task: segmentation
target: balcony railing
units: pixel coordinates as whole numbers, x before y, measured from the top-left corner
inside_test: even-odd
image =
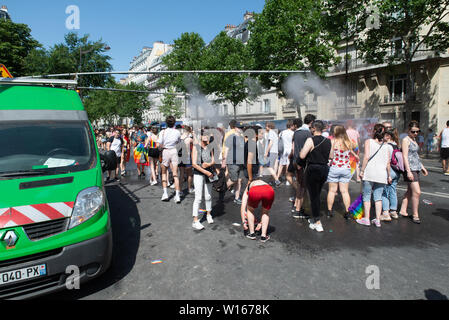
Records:
[[[384,98],[384,103],[404,102],[405,102],[405,94],[403,93],[399,93],[401,94],[393,94],[385,95]]]

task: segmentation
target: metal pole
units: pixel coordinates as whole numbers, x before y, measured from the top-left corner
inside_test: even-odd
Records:
[[[297,74],[310,73],[310,70],[175,70],[167,71],[160,70],[156,71],[122,71],[100,72],[86,72],[72,73],[54,74],[34,76],[27,76],[21,78],[31,78],[54,77],[68,77],[88,75],[101,75],[124,74],[188,74],[283,74],[281,73],[290,74]]]

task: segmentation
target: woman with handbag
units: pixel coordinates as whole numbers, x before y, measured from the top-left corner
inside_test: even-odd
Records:
[[[311,129],[313,133],[313,137],[307,139],[299,155],[301,159],[306,159],[307,163],[304,175],[305,175],[305,183],[309,193],[312,212],[312,217],[309,221],[309,228],[318,232],[323,232],[324,230],[320,218],[320,196],[323,186],[327,179],[329,171],[328,163],[332,156],[331,149],[332,145],[330,140],[322,136],[324,125],[323,121],[317,120],[313,122]]]
[[[404,180],[408,185],[407,190],[402,201],[400,212],[401,217],[410,217],[410,215],[406,213],[409,202],[411,202],[412,208],[412,221],[415,223],[420,224],[421,222],[419,218],[418,207],[419,209],[419,200],[421,192],[419,181],[421,171],[425,177],[429,174],[419,158],[419,146],[416,138],[420,131],[419,124],[417,121],[410,121],[408,128],[408,134],[402,141],[402,148],[405,172],[404,173]]]
[[[391,149],[386,146],[384,141],[385,127],[381,124],[374,125],[373,138],[366,141],[364,147],[365,149],[363,162],[360,175],[363,185],[363,196],[364,218],[356,219],[357,223],[367,226],[374,224],[378,227],[381,227],[380,219],[382,211],[382,196],[385,185],[392,182],[390,174],[390,169]],[[375,203],[376,218],[370,222],[371,195],[372,195]]]
[[[215,162],[212,150],[208,148],[210,137],[206,135],[204,130],[202,128],[201,133],[200,142],[194,141],[192,152],[193,182],[194,182],[195,198],[193,204],[193,218],[192,227],[197,230],[201,230],[205,228],[198,219],[199,207],[201,203],[203,195],[203,189],[204,193],[206,208],[206,216],[209,224],[213,224],[213,219],[211,214],[212,208],[212,187],[210,181],[214,176],[214,168]]]

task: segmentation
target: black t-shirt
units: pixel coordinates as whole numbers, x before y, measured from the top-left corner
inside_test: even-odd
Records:
[[[306,161],[301,159],[299,155],[305,143],[308,138],[312,137],[310,130],[296,130],[294,133],[293,137],[294,149],[294,159],[295,163],[296,163],[302,167],[305,167]]]

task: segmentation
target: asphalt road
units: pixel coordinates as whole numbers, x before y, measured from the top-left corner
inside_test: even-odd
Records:
[[[324,232],[320,234],[309,229],[306,221],[293,219],[290,215],[290,187],[283,185],[276,189],[276,197],[271,214],[270,228],[271,240],[264,244],[244,237],[240,226],[232,225],[240,222],[239,206],[232,202],[232,195],[228,193],[222,205],[214,198],[213,212],[215,223],[210,225],[204,220],[205,230],[195,231],[191,228],[193,195],[188,195],[180,204],[160,202],[162,191],[160,186],[151,186],[133,176],[118,183],[109,184],[106,188],[111,211],[114,245],[113,265],[103,276],[83,285],[79,289],[48,296],[49,299],[214,299],[224,300],[233,299],[274,299],[448,299],[449,289],[449,177],[442,175],[438,160],[423,160],[430,173],[428,177],[422,177],[422,192],[420,207],[421,226],[405,218],[382,224],[381,228],[362,226],[343,218],[343,208],[339,195],[334,207],[337,215],[329,219],[323,217]],[[349,187],[353,198],[360,192],[360,184],[354,183]],[[322,192],[322,210],[324,215],[326,191]],[[399,196],[403,195],[405,184],[401,181],[399,187]],[[160,264],[151,264],[156,260],[162,260]],[[433,204],[425,204],[422,200],[428,200]]]

